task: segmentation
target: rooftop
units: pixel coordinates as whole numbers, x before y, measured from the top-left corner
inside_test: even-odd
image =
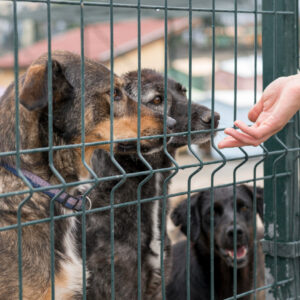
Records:
[[[84,52],[87,57],[105,62],[110,59],[110,23],[99,23],[86,26],[84,30]],[[114,24],[114,30],[113,34],[114,44],[114,57],[118,56],[137,48],[138,44],[137,40],[138,36],[137,32],[138,28],[136,19],[128,21],[122,21]],[[51,46],[53,50],[65,50],[80,54],[81,52],[81,39],[80,28],[76,28],[52,37]],[[161,19],[145,19],[141,21],[141,46],[165,37],[165,22]],[[18,53],[18,62],[19,66],[24,68],[29,66],[33,60],[43,53],[47,52],[48,46],[48,40],[44,39],[26,48],[20,49]],[[176,33],[188,28],[188,18],[177,18],[168,21],[168,33]],[[14,54],[11,52],[0,57],[0,68],[13,68],[14,64]]]

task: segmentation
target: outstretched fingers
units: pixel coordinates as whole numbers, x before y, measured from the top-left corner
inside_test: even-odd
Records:
[[[245,133],[256,139],[259,139],[264,141],[282,128],[280,120],[276,120],[273,115],[270,115],[262,122],[261,123],[257,121],[253,126],[248,126],[243,122],[238,120],[234,122],[235,125]]]
[[[229,135],[244,145],[248,145],[257,146],[261,143],[261,140],[253,137],[250,135],[246,133],[240,132],[232,128],[228,128],[223,132],[225,133],[228,135]]]
[[[239,147],[246,146],[245,144],[241,142],[230,136],[228,136],[223,139],[223,140],[218,143],[218,147],[219,149],[235,147]]]

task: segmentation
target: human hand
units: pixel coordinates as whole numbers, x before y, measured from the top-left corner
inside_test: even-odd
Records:
[[[250,121],[255,122],[252,126],[248,126],[243,122],[238,120],[233,123],[242,131],[238,131],[232,128],[228,128],[224,130],[225,134],[229,135],[221,141],[218,145],[219,148],[240,147],[250,145],[257,146],[282,129],[286,124],[300,108],[300,74],[285,77],[281,77],[272,82],[265,90],[261,98],[248,113],[248,117]]]

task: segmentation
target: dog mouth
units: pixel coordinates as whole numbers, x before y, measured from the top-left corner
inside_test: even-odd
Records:
[[[117,146],[117,151],[121,153],[126,153],[130,152],[128,153],[135,152],[137,149],[137,143],[135,142],[121,142],[123,143],[118,143]]]
[[[236,252],[236,259],[237,267],[239,268],[243,267],[247,264],[248,256],[248,247],[244,245],[242,246],[238,246]],[[221,249],[221,253],[228,265],[234,267],[234,263],[235,259],[234,250],[232,249]]]
[[[236,254],[237,260],[244,259],[246,256],[248,252],[248,250],[246,246],[242,246],[238,248],[237,249]],[[230,258],[234,259],[234,250],[225,250],[225,251]]]
[[[163,143],[161,141],[157,142],[149,140],[147,143],[140,142],[140,152],[143,154],[150,154],[155,153],[161,151],[163,147]],[[122,154],[133,154],[138,152],[137,144],[136,140],[132,142],[121,142],[117,143],[116,150],[117,153]],[[168,137],[167,144],[169,144],[170,143],[173,138],[173,137],[169,138]]]
[[[208,133],[193,133],[191,136],[191,144],[194,144],[200,146],[204,144],[209,143],[211,140],[211,135],[208,131]],[[174,136],[171,142],[173,146],[177,148],[188,144],[188,136],[187,135],[183,135],[183,136]]]
[[[211,141],[211,134],[209,133],[207,133],[202,136],[195,137],[195,141],[194,143],[200,146],[206,144]],[[216,136],[216,133],[214,133],[214,136]]]

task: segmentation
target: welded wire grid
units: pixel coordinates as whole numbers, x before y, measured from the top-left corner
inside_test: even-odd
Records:
[[[251,294],[255,300],[260,290],[270,290],[275,299],[298,299],[300,294],[300,272],[299,251],[294,250],[294,256],[288,256],[276,246],[279,242],[296,249],[300,238],[299,214],[300,210],[298,174],[299,170],[299,149],[300,136],[299,114],[292,119],[282,133],[278,134],[263,146],[263,154],[248,155],[246,151],[240,148],[243,158],[238,157],[227,159],[213,142],[214,130],[210,130],[213,149],[220,155],[220,159],[204,162],[193,149],[191,142],[191,134],[206,132],[205,131],[191,131],[192,71],[193,59],[192,46],[193,14],[201,12],[211,15],[212,50],[211,105],[212,112],[211,119],[212,128],[214,123],[215,98],[216,14],[233,14],[234,20],[234,121],[237,115],[238,14],[250,14],[254,16],[254,103],[256,103],[257,87],[258,16],[262,16],[263,26],[264,86],[279,76],[296,73],[298,65],[298,2],[293,0],[288,3],[283,0],[263,2],[262,10],[258,8],[257,0],[254,0],[254,10],[239,10],[238,0],[234,0],[234,9],[216,9],[216,0],[211,0],[211,8],[198,8],[189,0],[186,6],[174,6],[171,1],[164,0],[160,5],[141,4],[141,0],[134,4],[126,4],[113,1],[106,2],[90,1],[26,0],[22,2],[35,2],[44,3],[47,9],[48,45],[48,103],[49,117],[48,125],[49,143],[48,147],[36,149],[20,149],[19,114],[19,84],[15,84],[16,128],[16,151],[0,153],[1,157],[11,155],[16,155],[16,167],[20,176],[28,186],[28,190],[0,194],[1,198],[16,195],[24,195],[24,199],[18,209],[18,224],[0,228],[0,231],[18,229],[19,296],[22,300],[22,228],[45,222],[50,222],[51,260],[51,281],[52,299],[55,299],[54,268],[55,264],[54,249],[54,225],[57,220],[74,216],[81,216],[82,226],[82,239],[83,299],[86,299],[86,243],[85,222],[86,214],[109,210],[111,235],[110,241],[111,251],[111,299],[115,299],[114,240],[114,209],[130,205],[136,205],[138,230],[137,242],[138,268],[138,298],[142,300],[141,263],[141,204],[152,201],[162,201],[163,205],[161,220],[161,248],[162,298],[165,299],[166,286],[164,264],[164,240],[166,205],[168,199],[177,196],[187,195],[188,201],[187,224],[187,241],[186,280],[187,292],[186,299],[190,299],[190,196],[192,192],[200,192],[202,188],[192,189],[191,182],[195,174],[200,173],[205,165],[216,165],[210,179],[211,209],[210,236],[211,270],[211,300],[214,298],[214,187],[234,186],[234,270],[233,275],[234,283],[232,299],[238,299]],[[188,111],[189,119],[187,132],[166,134],[167,103],[165,102],[163,135],[144,137],[140,135],[141,74],[141,13],[148,10],[164,10],[165,52],[164,77],[165,97],[167,99],[168,57],[168,12],[173,11],[186,12],[189,22],[189,58]],[[51,9],[54,4],[59,5],[71,5],[80,7],[81,57],[81,143],[76,145],[53,146],[52,94],[51,25]],[[136,9],[138,33],[138,122],[137,155],[149,170],[127,174],[114,157],[113,146],[117,140],[113,140],[114,42],[114,9]],[[85,7],[98,7],[109,8],[110,27],[111,111],[110,141],[103,142],[85,143],[84,113],[85,89],[84,45]],[[243,294],[237,295],[237,271],[236,254],[237,250],[236,217],[237,210],[236,199],[236,185],[243,183],[254,183],[254,200],[256,199],[256,183],[262,179],[265,183],[265,232],[266,265],[269,269],[273,279],[262,287],[257,287],[257,271],[256,266],[258,241],[254,238],[254,260],[253,289]],[[33,193],[53,188],[60,188],[62,193],[66,188],[92,182],[92,186],[83,196],[87,196],[98,183],[116,179],[120,180],[111,191],[109,206],[86,210],[83,204],[83,211],[61,216],[54,216],[54,201],[59,195],[51,199],[50,218],[21,223],[22,207],[30,198]],[[49,187],[33,188],[20,170],[20,155],[38,152],[48,152],[50,169],[62,183]],[[82,162],[91,175],[91,179],[85,181],[66,183],[53,164],[53,150],[82,147]],[[85,147],[100,145],[106,143],[110,143],[110,157],[121,174],[113,177],[98,177],[85,161]],[[164,139],[163,150],[174,165],[163,169],[153,169],[141,153],[140,140],[160,137]],[[187,134],[189,151],[197,159],[196,163],[179,166],[167,149],[167,137]],[[130,199],[124,203],[114,204],[114,193],[129,177],[148,175],[140,182],[137,192],[137,199]],[[163,186],[163,194],[144,199],[141,196],[143,185],[159,172],[173,171],[165,180]],[[187,179],[187,190],[175,193],[167,194],[167,186],[170,180],[182,169],[197,168]],[[18,54],[18,29],[17,6],[19,1],[13,0],[14,47],[14,65],[15,83],[18,82],[19,73]],[[240,161],[233,171],[233,182],[220,185],[215,185],[215,175],[230,161]],[[236,175],[242,165],[246,164],[250,158],[259,158],[253,169],[253,178],[245,180],[238,180]],[[254,237],[256,237],[256,201],[254,201],[253,215]],[[264,163],[265,176],[257,177],[257,168]],[[124,139],[121,141],[131,141],[134,139]],[[224,127],[216,130],[223,131]]]

